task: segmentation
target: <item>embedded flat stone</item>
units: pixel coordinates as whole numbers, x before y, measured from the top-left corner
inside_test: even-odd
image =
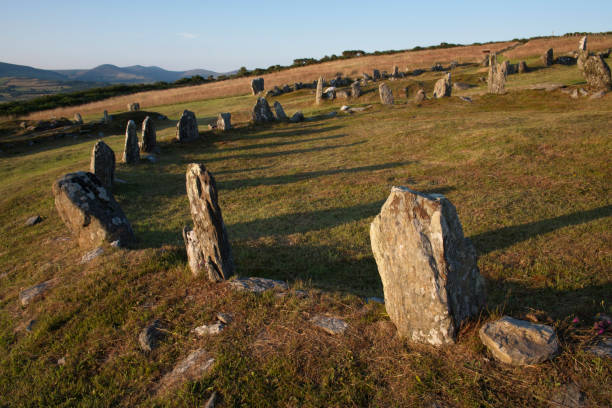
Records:
[[[283,291],[288,289],[288,285],[281,281],[263,278],[251,277],[247,278],[238,279],[228,282],[234,289],[242,291],[247,291],[257,293],[261,293],[268,290],[283,290]]]
[[[177,363],[171,372],[167,373],[160,382],[159,390],[162,392],[171,388],[174,388],[188,381],[194,381],[199,379],[210,372],[214,366],[215,358],[207,351],[203,349],[198,349],[193,351],[185,358]]]
[[[317,315],[310,320],[312,324],[320,328],[326,332],[332,335],[339,335],[343,334],[348,327],[348,324],[341,319],[333,317],[329,317],[325,316]]]
[[[22,306],[26,306],[39,297],[43,295],[44,292],[52,286],[54,280],[47,280],[49,281],[42,282],[36,285],[26,289],[20,292],[19,297],[20,302]]]
[[[196,328],[192,330],[199,336],[214,335],[218,334],[225,328],[225,324],[221,322],[218,322],[210,325],[204,325],[196,327]]]

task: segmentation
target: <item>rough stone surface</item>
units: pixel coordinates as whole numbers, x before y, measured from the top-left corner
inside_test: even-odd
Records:
[[[553,65],[554,59],[553,49],[551,48],[550,48],[542,55],[541,60],[542,58],[542,62],[545,66],[549,66]]]
[[[243,291],[247,291],[256,293],[260,293],[269,290],[279,290],[283,291],[288,290],[288,286],[285,282],[264,278],[251,277],[249,278],[245,278],[233,280],[229,282],[232,288]]]
[[[220,312],[216,314],[216,316],[219,321],[227,325],[231,323],[233,320],[233,319],[232,315],[226,313]]]
[[[264,91],[264,78],[256,78],[251,81],[251,90],[253,95],[257,95],[259,93]]]
[[[393,78],[398,78],[400,77],[399,68],[397,65],[394,65],[392,68],[392,74],[391,74]]]
[[[357,98],[361,96],[361,87],[359,81],[356,81],[351,84],[351,97],[353,98]]]
[[[581,51],[587,51],[587,36],[583,36],[580,41],[579,44],[578,50]]]
[[[300,111],[298,111],[294,113],[290,119],[290,122],[295,123],[299,122],[304,121],[304,116],[302,112]]]
[[[202,267],[192,271],[195,275],[205,270],[210,281],[219,281],[227,279],[234,274],[234,265],[231,248],[217,197],[217,189],[214,177],[202,164],[193,163],[188,166],[186,177],[186,188],[190,206],[190,210],[194,224],[194,231],[200,253],[196,258],[201,259]]]
[[[213,392],[207,401],[204,406],[204,408],[214,408],[216,405],[218,399],[218,395],[217,391],[213,391]]]
[[[557,353],[559,346],[559,342],[554,329],[547,325],[531,323],[506,316],[498,320],[484,324],[479,331],[479,337],[495,358],[505,363],[515,365],[522,365],[537,364],[549,359]]]
[[[587,347],[586,350],[591,353],[599,357],[603,357],[612,358],[612,338],[606,338],[594,345]]]
[[[83,122],[83,121],[82,117],[80,113],[75,113],[74,117],[74,121],[78,124],[82,124]]]
[[[310,320],[312,324],[318,327],[328,333],[332,335],[339,335],[343,334],[348,327],[348,324],[339,318],[317,315]]]
[[[380,80],[381,78],[381,74],[379,70],[375,69],[373,71],[373,75],[372,77],[374,81]]]
[[[575,408],[586,407],[587,403],[585,395],[583,394],[575,383],[568,383],[561,386],[554,390],[550,398],[551,403],[550,406],[560,408]]]
[[[132,102],[134,103],[129,103],[127,106],[128,111],[132,112],[134,111],[138,111],[140,110],[140,106],[138,102]]]
[[[83,255],[80,262],[81,264],[85,264],[90,262],[94,259],[100,256],[104,253],[104,249],[102,247],[98,247],[88,252]],[[115,242],[119,242],[118,240],[116,241],[112,241]]]
[[[199,138],[198,126],[195,114],[188,110],[184,110],[177,124],[176,139],[180,142],[186,142],[196,140]]]
[[[155,151],[157,147],[156,138],[156,130],[155,125],[152,119],[148,115],[144,120],[142,124],[142,140],[140,144],[140,148],[142,152],[150,153]]]
[[[447,73],[444,77],[438,80],[435,85],[433,95],[435,98],[450,97],[452,92],[451,74]]]
[[[42,222],[42,218],[38,215],[36,215],[28,218],[25,223],[26,226],[32,226]]]
[[[490,54],[490,58],[488,74],[487,82],[488,88],[488,92],[494,94],[503,94],[505,91],[505,86],[507,71],[502,70],[499,65],[496,61],[496,54]]]
[[[525,61],[520,61],[518,65],[518,73],[520,74],[528,72],[528,67]]]
[[[134,121],[130,120],[127,124],[125,138],[125,143],[123,157],[123,162],[129,164],[134,164],[139,162],[140,158],[140,152],[138,138],[136,130],[136,125]]]
[[[426,95],[424,90],[422,89],[420,89],[416,92],[415,97],[415,103],[419,104],[425,100],[426,99]]]
[[[315,102],[317,105],[321,103],[323,96],[323,87],[324,81],[323,77],[319,77],[317,81],[315,97]]]
[[[582,72],[587,82],[589,88],[594,91],[604,90],[606,91],[612,89],[611,71],[609,67],[602,57],[598,55],[591,55],[586,58],[583,63]]]
[[[160,382],[159,387],[159,392],[164,392],[169,389],[174,388],[186,382],[198,380],[212,370],[215,360],[211,353],[203,349],[198,349],[193,351],[185,358],[177,363],[172,371],[165,375]]]
[[[130,224],[119,205],[115,200],[112,194],[105,188],[94,174],[87,172],[68,173],[53,184],[53,190],[56,208],[62,221],[67,225],[82,247],[95,247],[105,241],[109,243],[119,239],[124,245],[132,242],[134,238],[133,231]]]
[[[186,250],[188,258],[190,269],[195,276],[199,275],[205,271],[205,260],[204,255],[201,249],[196,233],[192,229],[187,226],[185,226],[183,230],[183,238],[186,246]]]
[[[138,339],[139,345],[141,349],[146,352],[150,352],[157,347],[159,341],[162,337],[164,333],[160,330],[161,328],[161,322],[156,319],[144,328],[140,333]]]
[[[271,110],[267,101],[264,97],[259,97],[256,103],[253,108],[252,113],[252,118],[253,122],[257,123],[261,123],[272,122],[276,120]]]
[[[54,281],[49,279],[48,281],[42,282],[36,285],[31,287],[24,290],[19,293],[19,300],[22,306],[26,306],[39,297],[43,295],[45,291],[49,289],[52,285]]]
[[[221,322],[219,322],[209,325],[205,325],[199,326],[192,330],[199,336],[214,335],[221,333],[221,331],[225,328],[225,324]]]
[[[217,119],[217,129],[223,131],[224,131],[228,130],[232,128],[231,121],[231,113],[219,113]]]
[[[470,241],[464,237],[462,227],[453,204],[443,196],[438,194],[427,195],[402,187],[393,187],[390,195],[371,225],[370,234],[372,249],[383,285],[386,309],[391,319],[397,327],[399,335],[415,341],[437,345],[454,343],[457,330],[463,321],[478,313],[485,302],[485,292],[484,281],[478,270],[476,252]]]
[[[273,105],[277,120],[284,121],[288,120],[288,118],[280,102],[276,101],[275,101],[274,105]]]
[[[107,110],[104,110],[103,115],[103,123],[106,124],[110,123],[110,120]]]
[[[379,92],[381,103],[387,105],[392,105],[394,102],[394,100],[392,92],[388,85],[385,83],[381,83],[379,86]]]
[[[90,172],[96,175],[104,187],[111,189],[114,181],[115,165],[115,153],[107,144],[102,141],[97,141],[93,148],[91,155],[90,168]]]

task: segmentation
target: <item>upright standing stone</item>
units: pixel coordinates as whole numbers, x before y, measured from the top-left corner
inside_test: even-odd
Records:
[[[115,153],[107,144],[102,141],[98,141],[94,146],[91,156],[90,167],[90,172],[94,174],[99,179],[103,186],[109,189],[112,187],[114,179],[115,165]]]
[[[445,76],[437,81],[435,85],[433,95],[435,98],[450,97],[452,92],[451,74],[450,72],[445,74]]]
[[[119,240],[122,246],[129,243],[134,239],[133,231],[121,208],[114,198],[111,192],[105,188],[94,174],[87,172],[68,173],[53,184],[53,190],[56,208],[61,219],[70,229],[81,247],[90,248],[98,246],[103,242],[113,242]]]
[[[391,105],[395,102],[394,101],[393,95],[391,90],[386,83],[382,82],[379,86],[379,91],[381,103],[387,105]]]
[[[74,121],[78,124],[82,124],[83,122],[83,120],[81,114],[77,112],[74,116]]]
[[[195,114],[188,110],[184,110],[180,119],[177,124],[176,138],[180,142],[185,142],[195,140],[199,138],[198,126]]]
[[[219,113],[217,119],[217,129],[223,131],[228,130],[232,128],[231,123],[231,113]]]
[[[525,61],[520,61],[518,65],[518,73],[520,74],[528,72],[528,67]]]
[[[506,60],[499,64],[499,70],[501,70],[506,76],[510,74],[510,64],[508,60]]]
[[[359,81],[356,81],[351,84],[351,96],[352,98],[356,98],[360,97],[361,93],[361,89]]]
[[[496,54],[492,53],[489,58],[490,58],[488,76],[487,80],[488,88],[488,92],[494,94],[503,94],[505,91],[506,74],[505,71],[501,70],[499,65],[496,61]]]
[[[271,110],[267,101],[264,97],[259,97],[256,103],[253,108],[252,115],[252,120],[256,123],[260,123],[271,122],[275,120],[274,116]]]
[[[422,101],[426,99],[426,95],[424,89],[419,89],[416,94],[415,97],[415,102],[416,104],[420,104]]]
[[[609,91],[612,87],[611,72],[609,67],[601,55],[590,55],[583,61],[582,72],[587,82],[589,88],[593,91]]]
[[[579,43],[579,52],[582,51],[587,51],[587,36],[583,36],[585,37],[582,37]]]
[[[251,81],[251,86],[252,94],[254,95],[258,95],[259,93],[264,91],[264,78],[256,78]]]
[[[200,252],[197,257],[202,265],[196,270],[191,270],[196,275],[205,271],[210,281],[218,281],[225,280],[234,274],[234,266],[231,248],[219,205],[218,206],[217,189],[214,177],[202,164],[193,163],[188,165],[186,177],[186,187],[190,205],[190,210],[194,224],[194,233],[191,238],[197,241]]]
[[[392,77],[396,79],[400,77],[399,71],[399,67],[396,65],[394,65],[392,69]]]
[[[157,146],[156,141],[156,131],[154,123],[152,119],[148,115],[143,122],[142,127],[142,134],[141,151],[150,153],[155,151]]]
[[[323,77],[319,77],[317,82],[316,89],[316,97],[315,102],[318,106],[321,103],[323,95],[323,84],[324,80]]]
[[[381,79],[381,75],[379,70],[378,69],[374,69],[373,72],[373,80],[376,81]]]
[[[276,101],[275,102],[273,106],[276,114],[276,116],[277,120],[284,121],[288,120],[288,118],[280,102]]]
[[[582,37],[579,43],[577,59],[576,60],[577,66],[580,71],[583,72],[584,64],[589,55],[587,45],[587,36],[583,36],[585,37]]]
[[[454,343],[457,331],[463,321],[479,312],[485,301],[484,281],[478,270],[476,252],[470,241],[464,237],[462,227],[453,204],[440,194],[425,195],[403,187],[393,187],[390,195],[371,225],[370,234],[372,249],[382,281],[387,312],[397,327],[399,334],[414,341],[437,345]]]
[[[103,122],[104,124],[108,124],[110,122],[107,110],[104,110],[103,115]]]
[[[123,158],[123,162],[129,164],[133,164],[137,163],[140,159],[140,154],[139,150],[138,139],[136,131],[136,125],[134,121],[130,120],[127,125],[126,129],[125,144]]]
[[[549,66],[553,65],[554,59],[553,50],[554,49],[550,48],[542,55],[542,61],[545,66]]]
[[[128,111],[132,112],[141,110],[140,109],[140,106],[138,102],[132,102],[134,103],[130,103],[127,105]]]

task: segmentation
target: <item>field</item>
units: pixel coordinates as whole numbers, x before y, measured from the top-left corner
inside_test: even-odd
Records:
[[[99,86],[99,84],[87,83],[75,81],[63,81],[43,80],[31,78],[24,78],[4,77],[0,79],[0,102],[6,102],[31,99],[37,97],[63,92],[70,92],[77,91],[89,88],[93,86]]]
[[[9,136],[17,122],[0,124],[0,140],[12,139],[1,147],[0,174],[0,406],[202,406],[214,389],[221,395],[221,406],[276,407],[320,406],[347,407],[379,406],[476,407],[551,406],[575,383],[591,406],[612,406],[612,363],[585,350],[601,338],[592,328],[596,313],[612,313],[612,198],[610,194],[612,97],[572,99],[560,91],[526,90],[530,85],[548,82],[584,85],[576,67],[539,67],[536,55],[526,56],[534,72],[510,76],[507,95],[483,95],[482,68],[466,65],[453,71],[453,79],[475,85],[454,95],[472,95],[473,104],[454,97],[414,104],[411,98],[417,86],[424,86],[429,96],[439,72],[388,82],[397,98],[394,106],[379,105],[376,83],[368,87],[356,105],[372,107],[361,113],[326,116],[350,101],[333,101],[315,107],[310,89],[277,97],[289,115],[300,108],[311,121],[257,126],[247,124],[254,97],[245,95],[246,80],[183,89],[184,95],[152,93],[81,107],[86,121],[99,119],[101,110],[111,106],[118,116],[128,100],[140,100],[145,110],[166,115],[170,120],[157,122],[161,151],[157,163],[118,164],[117,177],[127,182],[115,185],[113,193],[133,225],[138,241],[134,250],[106,247],[104,255],[81,265],[82,251],[54,211],[51,183],[65,173],[87,169],[96,134],[37,140],[29,147],[30,136]],[[455,204],[466,235],[471,238],[479,254],[479,267],[488,285],[488,305],[479,318],[462,328],[456,346],[436,348],[400,340],[382,305],[365,299],[382,296],[382,287],[369,244],[369,226],[394,184],[445,195]],[[182,226],[191,222],[185,188],[185,167],[192,162],[203,162],[217,178],[219,198],[239,274],[286,280],[293,290],[287,296],[245,294],[191,276],[181,235]],[[536,366],[512,367],[495,361],[482,345],[476,332],[483,322],[506,314],[555,326],[563,348],[555,359]],[[160,379],[191,351],[200,346],[216,355],[213,372],[171,391],[157,390]],[[358,66],[324,65],[276,74],[265,81],[268,86],[340,71],[350,75],[375,67],[390,70],[394,56],[383,56]],[[184,108],[197,113],[202,141],[183,145],[172,142],[176,122]],[[166,334],[157,349],[147,355],[138,349],[138,332],[154,318],[161,319]],[[313,327],[308,320],[316,314],[342,317],[350,325],[344,336],[330,336]],[[219,335],[199,338],[190,330],[213,321],[217,312],[231,313],[235,320]],[[23,308],[18,300],[20,290],[53,278],[53,287],[40,299]],[[124,144],[123,123],[99,130],[120,159]],[[222,111],[231,112],[236,128],[224,134],[204,129]],[[39,213],[44,222],[31,227],[24,226],[25,219]],[[475,60],[482,52],[477,46],[465,61]],[[433,56],[445,64],[458,56]],[[304,290],[308,297],[300,298],[294,290]]]

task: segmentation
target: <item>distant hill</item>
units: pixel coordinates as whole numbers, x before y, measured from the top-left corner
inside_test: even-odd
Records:
[[[34,68],[33,67],[13,64],[0,62],[0,78],[8,77],[15,78],[28,78],[44,80],[55,80],[57,81],[68,80],[68,78],[60,73],[54,71]]]

